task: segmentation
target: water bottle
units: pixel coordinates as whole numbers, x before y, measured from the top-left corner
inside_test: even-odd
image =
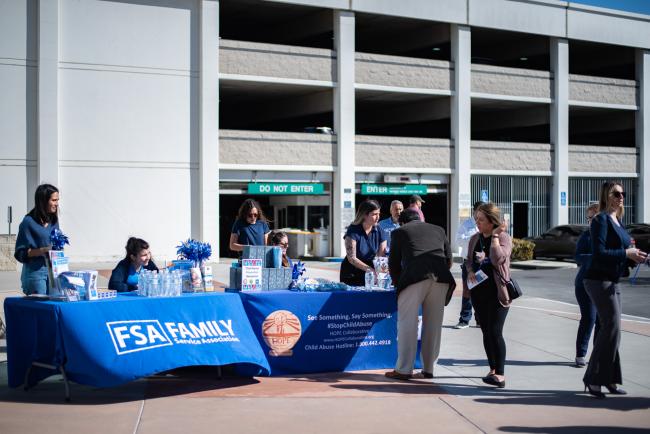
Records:
[[[373,286],[374,282],[374,272],[370,270],[367,270],[365,274],[365,289],[367,290],[371,290]]]
[[[152,279],[151,283],[150,294],[148,294],[152,297],[156,297],[159,296],[159,286],[158,275],[156,271],[155,270],[152,274]]]

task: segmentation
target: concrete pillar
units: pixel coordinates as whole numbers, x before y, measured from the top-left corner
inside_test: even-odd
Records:
[[[639,154],[638,174],[638,193],[636,217],[636,222],[648,222],[650,218],[650,180],[650,50],[637,49],[636,54],[636,78],[639,87],[638,102],[639,109],[636,118],[636,144]]]
[[[569,42],[565,39],[551,38],[551,67],[553,74],[553,97],[550,120],[551,128],[551,143],[553,147],[553,175],[551,204],[551,225],[554,226],[568,223],[568,205],[569,201],[568,192],[569,148],[569,126],[568,122],[569,116]]]
[[[333,220],[332,243],[334,256],[341,256],[345,255],[343,239],[346,227],[353,221],[355,212],[355,92],[354,88],[355,76],[355,17],[353,13],[339,10],[334,12],[334,30],[335,48],[337,55],[337,82],[335,90],[334,107],[334,129],[337,136],[337,161],[332,189],[333,201]]]
[[[58,112],[58,72],[59,50],[59,0],[40,0],[38,4],[38,91],[37,116],[38,134],[37,183],[48,183],[58,186],[59,182],[59,135]]]
[[[199,75],[200,127],[198,184],[199,238],[205,242],[209,242],[213,248],[212,261],[218,261],[219,255],[219,126],[218,122],[219,98],[219,83],[218,79],[219,69],[219,0],[202,0],[200,16],[200,70]]]
[[[451,25],[451,42],[452,50],[451,55],[454,68],[454,85],[451,109],[451,134],[454,146],[454,163],[450,189],[450,213],[449,238],[452,242],[452,249],[457,252],[459,247],[455,243],[455,237],[459,226],[465,218],[470,217],[472,204],[471,203],[471,31],[468,26]]]

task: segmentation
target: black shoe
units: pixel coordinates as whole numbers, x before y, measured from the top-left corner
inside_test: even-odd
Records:
[[[492,374],[482,378],[482,381],[487,384],[495,386],[499,388],[504,388],[506,383],[505,384],[505,380],[503,381],[499,381],[497,377]]]
[[[612,385],[607,385],[605,386],[607,390],[608,390],[610,394],[619,395],[627,395],[627,393],[626,391],[622,389],[617,387],[615,384],[610,384]]]
[[[584,381],[585,391],[586,393],[587,391],[591,395],[599,399],[603,399],[605,398],[605,394],[600,390],[600,386],[594,385],[590,385],[585,382]]]

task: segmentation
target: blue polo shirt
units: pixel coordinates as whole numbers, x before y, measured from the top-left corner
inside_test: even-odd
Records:
[[[368,235],[361,224],[356,225],[352,224],[348,228],[344,237],[348,237],[355,241],[356,241],[356,254],[357,258],[366,263],[372,262],[377,253],[380,245],[385,239],[381,230],[376,226],[374,226]]]
[[[400,227],[399,223],[394,223],[391,216],[385,219],[378,222],[378,226],[381,231],[384,238],[387,242],[387,251],[390,247],[391,241],[391,234],[393,230]]]
[[[270,232],[270,229],[268,225],[265,221],[258,220],[253,224],[249,224],[247,221],[238,219],[233,225],[231,233],[238,235],[238,243],[244,245],[262,246],[265,245],[264,239],[264,235]]]

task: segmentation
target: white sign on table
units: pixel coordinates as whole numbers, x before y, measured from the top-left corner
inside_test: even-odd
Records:
[[[263,273],[262,260],[260,259],[242,259],[242,270],[241,291],[249,291],[262,290]]]

